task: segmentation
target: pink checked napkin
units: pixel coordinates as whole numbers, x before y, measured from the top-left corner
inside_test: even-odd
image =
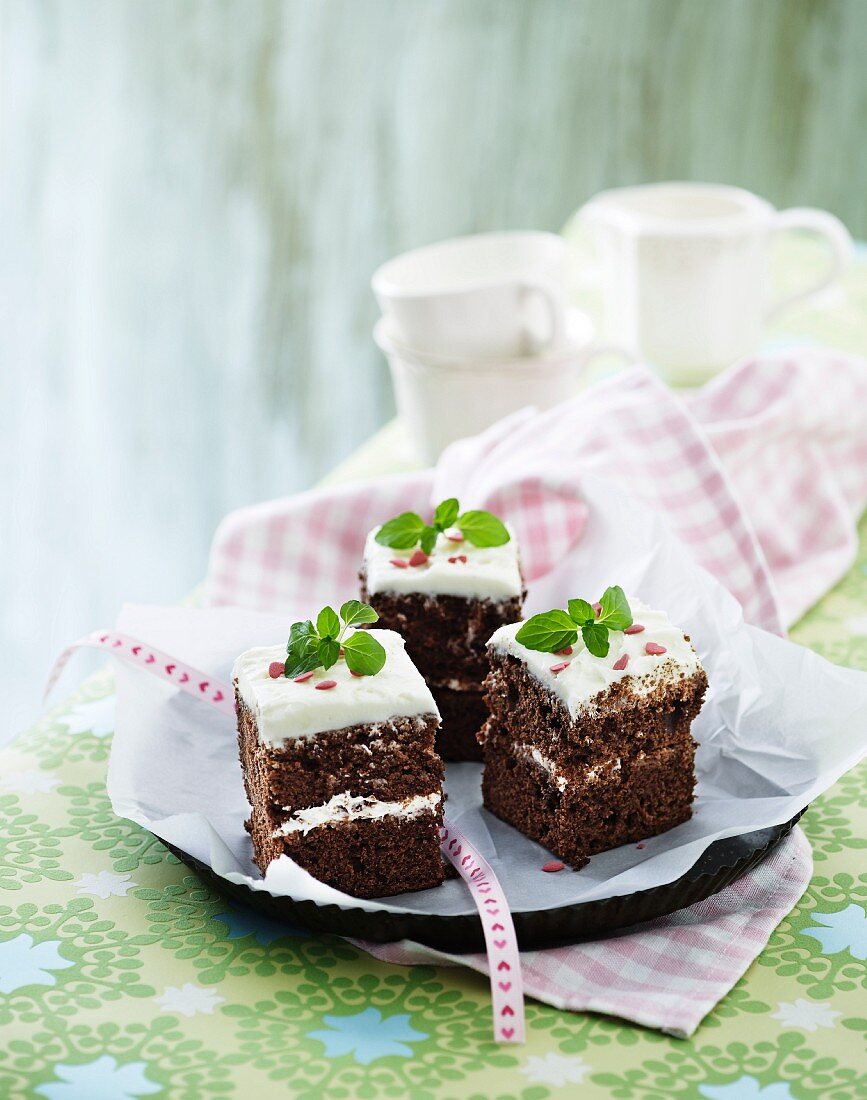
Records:
[[[838,354],[804,350],[796,358],[772,357],[744,361],[689,397],[676,396],[645,368],[632,369],[543,414],[524,411],[447,450],[436,469],[311,492],[235,511],[222,522],[212,546],[207,587],[209,602],[273,611],[332,600],[355,588],[365,533],[385,516],[451,495],[459,496],[463,507],[486,507],[508,514],[517,530],[529,583],[547,574],[578,540],[589,517],[580,489],[583,474],[602,474],[658,509],[700,562],[737,597],[749,622],[780,634],[845,573],[856,555],[856,521],[867,500],[867,362]]]
[[[568,946],[520,953],[525,994],[559,1008],[609,1014],[680,1037],[689,1037],[716,1003],[725,996],[764,947],[774,929],[802,895],[812,874],[812,853],[803,832],[797,827],[759,866],[705,901],[608,939]],[[407,940],[388,944],[353,941],[374,957],[394,964],[464,965],[487,975],[489,971],[485,954],[462,955],[443,953]]]
[[[623,491],[652,505],[702,565],[737,597],[749,622],[780,634],[844,574],[856,555],[856,521],[867,502],[867,362],[835,353],[805,350],[793,357],[771,356],[743,361],[694,394],[678,397],[645,368],[632,369],[543,414],[527,409],[448,449],[436,469],[302,494],[235,512],[220,525],[212,547],[207,589],[210,602],[285,612],[341,599],[357,589],[357,572],[366,532],[384,517],[458,495],[463,507],[485,507],[508,516],[518,533],[533,612],[533,583],[558,568],[594,517],[582,493],[582,477],[605,477]],[[776,924],[802,894],[812,870],[808,845],[798,830],[766,862],[717,896],[671,917],[603,941],[521,955],[528,993],[557,1006],[604,1011],[676,1034],[689,1034],[758,954]],[[367,948],[379,957],[415,963],[422,956],[483,968],[480,958],[442,955],[405,943]]]

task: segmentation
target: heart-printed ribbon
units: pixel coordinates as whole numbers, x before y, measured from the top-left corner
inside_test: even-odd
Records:
[[[440,833],[441,848],[444,855],[454,866],[467,886],[481,919],[486,946],[491,987],[494,1040],[499,1043],[523,1043],[525,1035],[523,989],[519,948],[513,922],[504,893],[492,868],[471,842],[452,822],[444,818]],[[234,694],[231,686],[136,638],[111,630],[99,630],[86,635],[66,648],[57,659],[47,682],[45,696],[49,695],[75,650],[85,647],[101,649],[138,666],[233,718],[235,713]]]

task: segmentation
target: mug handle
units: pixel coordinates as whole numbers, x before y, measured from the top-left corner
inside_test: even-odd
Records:
[[[853,245],[852,237],[842,222],[835,216],[826,211],[812,208],[792,208],[776,213],[772,229],[775,234],[796,230],[808,231],[824,239],[829,247],[828,265],[822,275],[806,287],[785,296],[771,306],[768,312],[768,318],[773,317],[795,302],[812,295],[829,285],[839,276],[851,260]]]
[[[563,342],[565,326],[563,294],[555,286],[543,281],[529,281],[522,284],[522,290],[525,296],[536,295],[541,298],[548,310],[550,326],[547,338],[539,341],[537,346],[532,348],[532,354],[538,354],[551,348],[560,346]]]
[[[594,342],[585,346],[580,352],[578,362],[579,370],[583,372],[594,358],[601,356],[618,357],[622,359],[625,366],[636,365],[639,361],[638,356],[626,347],[615,343],[598,343]]]

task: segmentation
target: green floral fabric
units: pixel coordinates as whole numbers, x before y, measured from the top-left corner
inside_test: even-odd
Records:
[[[216,895],[148,833],[112,814],[104,785],[113,721],[112,678],[103,672],[0,754],[0,1097],[58,1100],[117,1100],[145,1096],[183,1098],[234,1096],[480,1098],[535,1100],[575,1094],[642,1100],[694,1097],[710,1100],[844,1100],[867,1095],[864,1072],[867,1014],[867,764],[851,772],[812,806],[802,823],[815,851],[815,875],[806,894],[744,978],[687,1042],[610,1020],[528,1003],[526,1046],[499,1048],[491,1042],[489,995],[485,978],[461,969],[393,966],[375,961],[345,942],[276,923]],[[793,637],[833,660],[867,670],[867,520],[861,526],[861,555],[850,573],[795,629]]]

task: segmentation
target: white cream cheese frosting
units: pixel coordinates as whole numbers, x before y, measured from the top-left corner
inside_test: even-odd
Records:
[[[376,543],[377,526],[367,536],[364,555],[367,591],[371,595],[382,592],[449,595],[473,598],[499,600],[522,596],[522,585],[518,546],[513,529],[507,524],[511,538],[507,544],[493,547],[475,547],[468,540],[454,541],[441,532],[427,563],[420,566],[399,567],[392,564],[395,560],[408,562],[414,550],[397,550]],[[459,560],[462,555],[467,561]]]
[[[354,796],[347,791],[334,796],[326,803],[297,811],[273,833],[274,837],[289,835],[296,832],[306,835],[313,829],[327,825],[342,824],[356,820],[371,820],[389,817],[410,818],[437,811],[443,797],[439,791],[424,795],[418,795],[399,801],[383,801],[371,796]]]
[[[697,655],[682,631],[672,623],[664,612],[652,610],[636,598],[627,597],[635,625],[643,625],[644,631],[628,634],[617,631],[609,631],[609,652],[605,658],[596,657],[587,650],[580,633],[570,655],[560,655],[527,649],[514,638],[523,623],[509,624],[498,629],[488,642],[489,648],[496,653],[512,655],[522,661],[531,673],[564,703],[573,718],[594,708],[594,700],[614,684],[628,679],[630,691],[636,695],[647,695],[661,684],[691,677],[700,667]],[[665,648],[664,654],[647,654],[647,643]],[[625,655],[628,659],[624,669],[613,668]],[[552,668],[564,663],[566,667],[554,672]]]
[[[269,676],[269,664],[286,660],[286,645],[251,649],[239,656],[234,665],[232,676],[237,683],[240,696],[255,718],[260,742],[277,748],[287,740],[308,737],[325,731],[345,728],[353,725],[384,722],[391,718],[438,714],[436,704],[426,683],[405,651],[403,638],[394,631],[372,630],[372,634],[386,649],[386,664],[376,676],[352,676],[343,658],[328,670],[317,669],[309,679],[300,684],[283,676],[273,679]],[[335,686],[327,690],[317,690],[316,684],[334,680]]]

